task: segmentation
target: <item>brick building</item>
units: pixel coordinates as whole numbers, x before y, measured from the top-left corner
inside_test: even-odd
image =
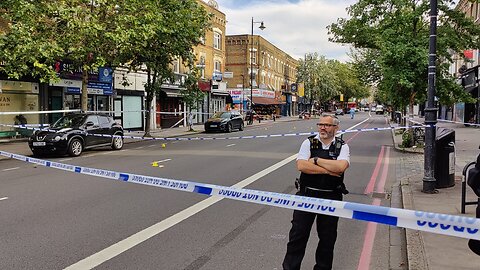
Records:
[[[250,96],[253,96],[253,107],[258,113],[267,114],[271,114],[273,109],[277,115],[292,115],[296,113],[297,109],[296,104],[297,96],[295,91],[297,87],[291,87],[296,81],[296,70],[298,65],[298,61],[259,35],[230,35],[226,37],[226,56],[227,60],[225,71],[233,73],[233,77],[226,80],[228,89],[232,96],[236,108],[243,110],[249,108],[250,102]]]

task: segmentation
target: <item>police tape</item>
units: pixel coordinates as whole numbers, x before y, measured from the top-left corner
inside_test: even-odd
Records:
[[[179,180],[134,174],[74,165],[33,158],[0,150],[0,155],[7,157],[43,166],[70,172],[145,185],[212,196],[217,196],[229,199],[254,203],[258,204],[322,214],[344,218],[365,221],[445,235],[480,240],[480,220],[472,217],[459,216],[444,214],[363,204],[351,202],[331,200],[265,191],[246,189]]]
[[[207,140],[226,140],[249,139],[274,138],[279,137],[285,137],[306,136],[315,135],[319,132],[300,132],[298,133],[272,134],[262,135],[232,136],[234,137],[145,137],[125,135],[119,136],[121,135],[95,134],[87,134],[88,136],[109,137],[121,137],[124,139],[147,140],[148,141],[154,140],[165,141],[184,141]],[[337,136],[346,133],[366,132],[373,131],[394,130],[399,129],[422,128],[426,127],[426,125],[414,125],[410,126],[406,126],[377,128],[369,128],[351,129],[341,130],[337,131]],[[46,128],[41,129],[27,126],[23,125],[16,125],[0,124],[0,126],[28,129],[35,130],[42,130],[51,132],[55,133],[60,131]]]
[[[121,113],[144,112],[149,112],[159,114],[174,115],[193,114],[200,114],[211,115],[214,113],[192,112],[183,111],[165,112],[161,111],[139,110],[114,110],[112,111],[84,111],[87,113],[113,114],[117,113]],[[42,111],[26,111],[4,112],[0,112],[0,115],[16,115],[37,114],[41,114],[64,113],[73,113],[82,112],[82,110],[78,109],[68,109],[66,110],[52,110],[46,111],[48,110]]]
[[[30,114],[42,114],[61,113],[66,113],[81,112],[81,110],[54,110],[50,111],[32,111],[6,112],[0,112],[0,115],[18,115],[23,114],[21,115]]]
[[[470,123],[464,122],[454,121],[439,119],[436,121],[441,122],[454,123],[458,124],[462,124],[468,126],[479,126],[480,128],[480,124]]]

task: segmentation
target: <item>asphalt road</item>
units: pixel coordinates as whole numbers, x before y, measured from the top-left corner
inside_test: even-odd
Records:
[[[280,269],[286,247],[292,211],[284,209],[205,196],[69,173],[12,160],[1,160],[0,165],[0,198],[9,197],[0,201],[0,233],[2,240],[0,247],[0,269],[111,269]],[[128,144],[120,151],[101,150],[89,151],[76,158],[49,158],[65,163],[153,176],[230,186],[247,179],[253,181],[247,188],[294,194],[294,180],[298,175],[293,159],[305,137],[279,137],[264,139],[186,141],[168,142],[163,149],[160,142],[140,142]],[[365,192],[389,193],[395,178],[394,159],[390,130],[370,132],[348,133],[343,136],[351,148],[351,165],[346,175],[346,184],[351,193],[344,197],[346,201],[389,206],[390,200],[375,198],[383,195],[367,196]],[[389,226],[341,218],[335,254],[334,269],[389,269]],[[230,134],[202,134],[194,136],[214,136],[219,137],[316,131],[316,119],[302,121],[270,123]],[[340,116],[342,128],[386,127],[385,117],[358,113],[353,121],[349,116]],[[313,230],[302,268],[313,269],[314,255],[317,240],[315,230]],[[275,170],[267,168],[289,158],[291,162]],[[159,167],[151,166],[157,160]]]

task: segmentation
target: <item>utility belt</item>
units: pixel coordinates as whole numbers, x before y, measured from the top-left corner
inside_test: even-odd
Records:
[[[341,194],[345,195],[349,193],[344,183],[339,184],[338,186],[333,189],[324,189],[316,188],[305,186],[301,184],[299,179],[297,178],[296,177],[295,185],[296,189],[300,192],[300,194],[311,197],[320,197],[324,196],[341,195]]]

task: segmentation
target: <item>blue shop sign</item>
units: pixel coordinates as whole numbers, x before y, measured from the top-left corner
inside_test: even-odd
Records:
[[[100,82],[88,82],[87,87],[88,94],[105,95],[113,95],[112,83]],[[68,94],[79,94],[81,93],[81,89],[76,87],[67,87],[66,92]]]
[[[98,69],[98,71],[99,81],[102,82],[112,83],[112,76],[113,72],[111,68],[108,68],[102,67]]]

